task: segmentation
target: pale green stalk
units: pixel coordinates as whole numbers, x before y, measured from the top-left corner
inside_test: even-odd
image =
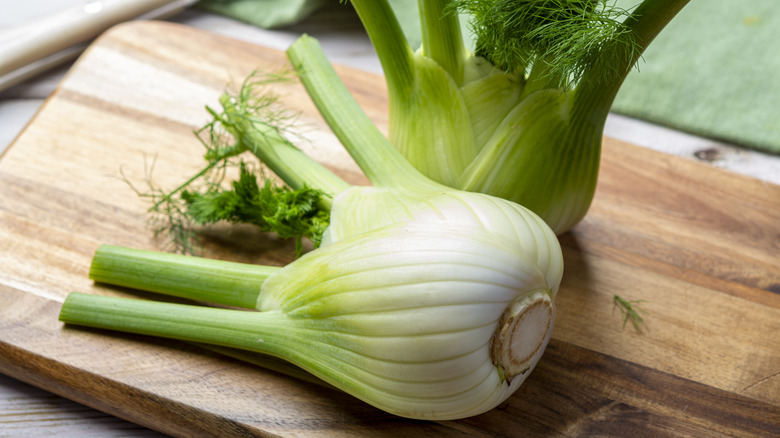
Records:
[[[458,86],[463,86],[466,51],[464,46],[457,14],[447,12],[446,7],[450,0],[419,0],[418,5],[421,21],[422,51],[423,55],[435,61],[442,69],[449,74]]]
[[[277,128],[257,119],[251,112],[252,107],[246,108],[244,103],[229,95],[223,95],[219,100],[225,112],[219,116],[222,124],[236,139],[241,145],[250,151],[264,163],[289,186],[294,189],[299,189],[305,186],[319,190],[327,195],[322,198],[323,207],[329,210],[332,203],[332,199],[352,186],[309,157],[280,134]]]
[[[594,116],[605,118],[617,93],[626,77],[639,60],[646,49],[656,37],[677,14],[688,4],[690,0],[644,0],[624,21],[634,39],[637,49],[631,52],[631,56],[620,58],[617,64],[610,66],[619,73],[615,80],[608,83],[595,80],[601,73],[594,68],[585,71],[579,92],[578,100],[585,102],[596,102],[589,104],[594,106]],[[587,104],[577,103],[577,105],[589,105]]]
[[[371,182],[377,186],[400,187],[413,187],[430,184],[389,142],[355,101],[325,56],[317,40],[305,35],[294,42],[287,52],[288,57],[314,103],[331,129]]]
[[[97,282],[217,304],[246,308],[254,308],[263,282],[281,268],[268,266],[260,266],[128,248],[110,245],[101,245],[94,255],[89,274],[91,279]]]
[[[458,90],[459,84],[466,74],[465,50],[455,16],[445,15],[443,11],[446,2],[441,0],[429,0],[419,3],[422,18],[427,24],[423,29],[423,49],[417,53],[412,53],[402,33],[388,0],[353,0],[352,4],[358,13],[374,45],[386,78],[388,89],[389,140],[413,166],[424,171],[425,175],[435,181],[452,187],[459,174],[474,157],[477,151],[474,143],[466,104]],[[436,61],[444,61],[443,66]]]
[[[310,342],[317,337],[317,332],[303,327],[295,327],[283,313],[246,311],[151,301],[119,298],[76,293],[71,293],[63,305],[59,318],[62,322],[97,328],[154,336],[206,344],[205,348],[218,347],[228,347],[229,349],[214,348],[214,350],[240,359],[249,361],[309,381],[313,379],[295,370],[258,356],[253,356],[229,350],[234,349],[282,358],[308,371],[319,375],[328,374],[327,355],[313,357],[299,346]],[[327,350],[327,344],[322,344],[320,348]]]
[[[410,47],[392,8],[387,0],[351,0],[352,5],[357,13],[376,51],[385,75],[389,94],[405,94],[409,92],[414,83],[413,49]]]

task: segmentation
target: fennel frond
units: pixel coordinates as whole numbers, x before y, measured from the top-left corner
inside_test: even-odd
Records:
[[[165,237],[174,252],[193,255],[198,253],[199,243],[197,228],[223,222],[252,224],[264,232],[274,232],[282,238],[295,238],[297,256],[303,252],[302,238],[309,238],[317,247],[329,220],[328,210],[320,207],[324,192],[305,186],[293,188],[277,185],[260,171],[251,169],[240,156],[251,149],[246,143],[238,123],[260,124],[267,129],[258,135],[261,141],[272,141],[287,138],[295,116],[277,106],[277,96],[268,92],[262,92],[261,87],[291,80],[293,76],[288,72],[277,73],[254,73],[247,78],[236,93],[227,93],[222,97],[223,106],[228,101],[231,106],[222,112],[206,107],[213,119],[194,133],[206,150],[204,167],[176,188],[167,191],[157,186],[151,179],[154,163],[146,168],[146,183],[149,191],[143,192],[130,185],[138,195],[151,200],[149,223],[156,237]],[[238,168],[239,178],[227,185],[226,180],[229,168]]]
[[[637,333],[641,333],[644,320],[640,313],[640,312],[644,312],[638,305],[647,301],[644,300],[626,300],[616,294],[613,297],[613,305],[619,308],[623,319],[623,328],[624,330],[628,321],[631,321]]]
[[[454,7],[459,11],[469,13],[472,17],[472,26],[477,36],[475,53],[486,58],[501,70],[518,74],[528,72],[553,86],[566,89],[578,83],[586,71],[597,71],[601,77],[589,79],[610,82],[625,72],[615,71],[609,66],[625,64],[624,60],[631,59],[638,49],[631,30],[622,22],[631,12],[611,4],[606,0],[518,0],[498,2],[494,0],[455,0]]]

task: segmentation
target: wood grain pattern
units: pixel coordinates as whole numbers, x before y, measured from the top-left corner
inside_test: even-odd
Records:
[[[133,23],[113,28],[87,51],[29,126],[0,160],[0,372],[133,422],[176,436],[591,436],[717,436],[766,437],[780,435],[780,188],[704,165],[606,139],[596,200],[585,221],[561,238],[567,264],[553,339],[538,367],[517,394],[492,412],[460,421],[436,422],[409,421],[388,415],[335,390],[294,379],[184,343],[65,327],[56,318],[65,295],[75,290],[99,294],[131,295],[135,292],[93,286],[86,274],[96,246],[104,243],[159,249],[146,226],[145,205],[120,177],[120,169],[133,184],[144,185],[146,163],[156,160],[155,182],[168,187],[199,168],[201,147],[191,132],[207,119],[204,106],[214,104],[228,82],[239,82],[254,69],[283,66],[284,54],[173,24]],[[364,180],[324,125],[299,86],[280,88],[285,105],[300,112],[309,140],[302,148],[354,183]],[[291,243],[263,238],[250,247],[251,229],[234,234],[212,233],[210,256],[247,262],[282,264],[289,262]],[[386,127],[384,86],[381,77],[342,68],[340,72],[358,100],[380,127]],[[627,299],[643,299],[647,324],[642,335],[621,327],[620,313],[610,303],[616,292]]]
[[[97,438],[109,436],[119,436],[129,438],[161,438],[163,435],[136,424],[119,420],[114,417],[26,384],[10,377],[0,374],[0,384],[2,388],[0,395],[0,437],[9,438],[43,436]],[[72,433],[78,428],[78,434]]]

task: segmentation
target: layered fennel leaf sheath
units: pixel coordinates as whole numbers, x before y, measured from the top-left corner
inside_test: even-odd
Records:
[[[646,0],[624,10],[607,1],[529,0],[504,1],[486,0],[422,0],[418,1],[422,43],[420,49],[410,47],[388,0],[352,0],[376,50],[386,78],[389,103],[389,137],[394,146],[423,174],[450,187],[500,196],[526,206],[538,214],[560,235],[584,218],[593,198],[598,173],[604,124],[613,101],[624,80],[650,43],[686,4],[689,0]],[[467,47],[455,13],[469,14],[476,47]]]

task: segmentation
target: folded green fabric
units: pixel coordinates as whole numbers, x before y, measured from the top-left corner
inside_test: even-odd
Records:
[[[780,50],[777,46],[780,41],[780,11],[777,0],[692,0],[647,49],[637,71],[632,72],[624,83],[613,106],[613,111],[696,134],[774,153],[780,153]]]
[[[780,42],[780,11],[777,0],[692,0],[656,39],[645,53],[637,71],[633,71],[622,86],[613,107],[614,112],[660,124],[699,135],[774,153],[780,153],[780,50],[775,45]],[[327,2],[334,2],[338,0],[202,0],[200,6],[263,27],[279,27],[297,22]],[[391,4],[411,45],[418,48],[421,38],[416,0],[391,0]],[[628,8],[636,4],[638,0],[618,0],[617,5]],[[464,23],[464,36],[468,26]]]
[[[202,9],[229,17],[244,22],[264,28],[275,28],[287,26],[297,23],[325,4],[329,0],[202,0],[197,3],[197,7]]]

